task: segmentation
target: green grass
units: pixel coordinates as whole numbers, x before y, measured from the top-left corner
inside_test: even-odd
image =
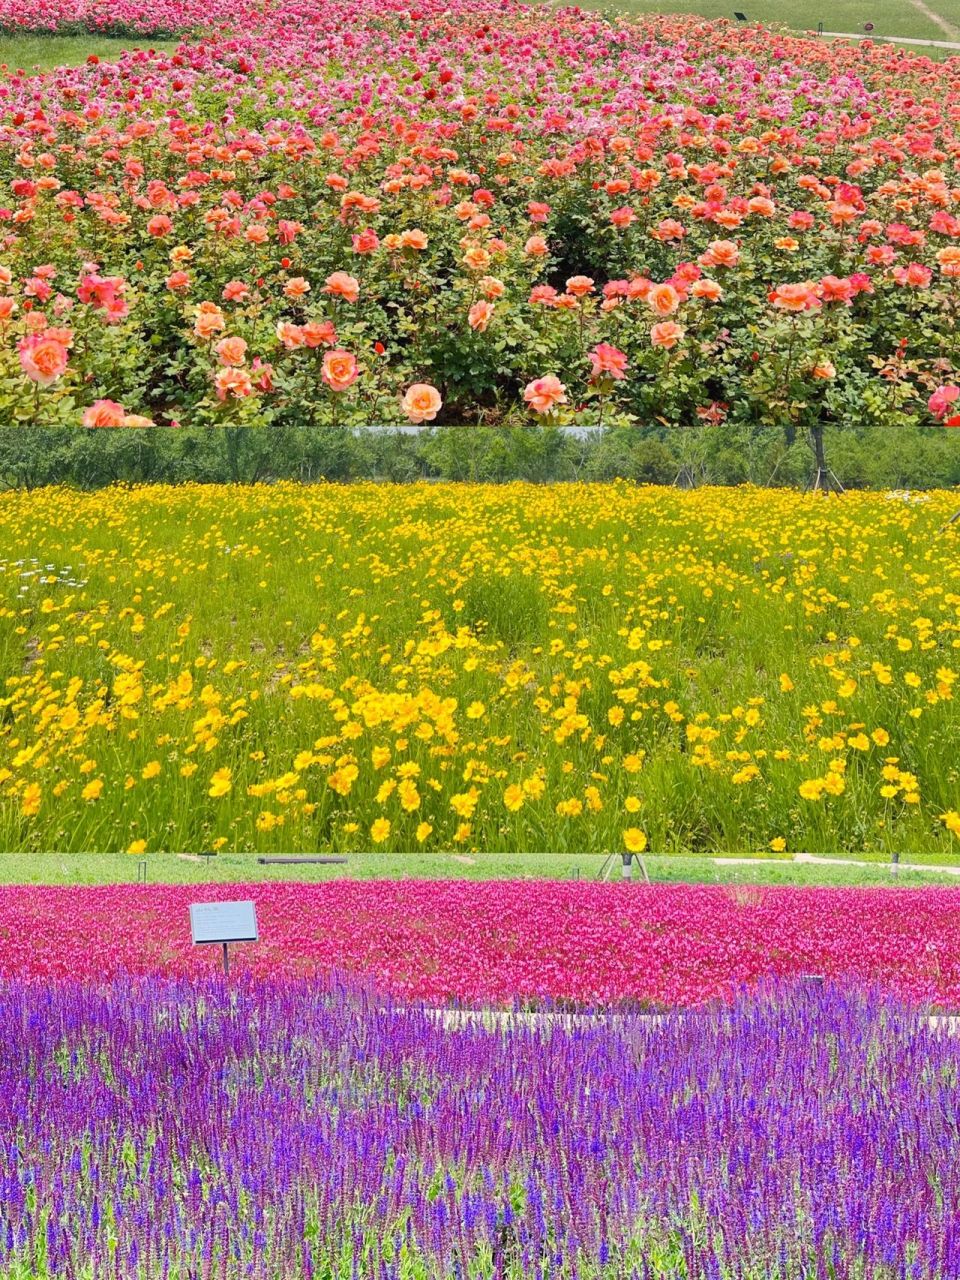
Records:
[[[935,40],[960,40],[960,0],[931,0],[927,7],[939,15],[954,31],[950,33],[910,3],[891,0],[836,0],[833,4],[820,0],[715,0],[613,0],[585,0],[582,7],[628,14],[695,14],[710,18],[732,18],[735,10],[743,11],[750,22],[784,26],[800,31],[815,30],[822,21],[826,30],[859,33],[867,21],[874,24],[873,36],[893,36]]]
[[[180,43],[175,40],[153,40],[148,37],[138,39],[131,37],[121,38],[90,34],[73,36],[37,35],[12,36],[0,33],[0,68],[4,65],[10,70],[46,71],[58,66],[75,66],[84,63],[89,56],[95,54],[103,61],[116,61],[126,49],[146,49],[161,52],[174,52]]]
[[[509,855],[484,853],[470,856],[442,854],[353,854],[346,865],[260,865],[255,854],[223,853],[209,859],[168,854],[146,855],[148,881],[154,883],[197,883],[283,880],[316,881],[345,878],[358,879],[408,878],[425,879],[597,879],[605,859],[601,855],[549,854]],[[960,884],[959,878],[932,869],[924,872],[901,871],[894,877],[887,863],[868,867],[808,865],[773,859],[758,865],[718,865],[707,858],[651,857],[645,860],[650,879],[655,882],[763,885],[827,885],[842,886]],[[50,854],[39,856],[0,854],[0,884],[46,884],[91,885],[135,881],[139,859],[129,855],[91,854]],[[613,870],[612,879],[620,879],[619,860]]]

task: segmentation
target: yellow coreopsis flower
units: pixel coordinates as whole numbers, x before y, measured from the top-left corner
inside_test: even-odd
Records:
[[[229,768],[225,767],[216,771],[212,776],[207,794],[212,798],[221,798],[229,793],[232,788],[232,774]]]
[[[522,806],[524,802],[524,792],[522,786],[515,784],[511,784],[505,789],[503,799],[505,807],[512,812],[517,812]]]
[[[648,842],[647,837],[643,831],[638,828],[632,827],[626,829],[623,833],[623,841],[626,851],[633,853],[642,853],[647,847]]]

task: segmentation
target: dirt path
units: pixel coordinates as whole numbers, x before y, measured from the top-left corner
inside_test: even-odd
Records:
[[[909,0],[912,6],[929,21],[933,22],[944,34],[948,40],[955,40],[960,32],[958,28],[933,10],[922,0]]]

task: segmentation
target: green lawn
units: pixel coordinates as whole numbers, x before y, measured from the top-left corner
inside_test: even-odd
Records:
[[[736,9],[745,13],[749,21],[783,25],[799,31],[815,30],[822,21],[826,30],[856,33],[861,32],[865,23],[873,22],[875,36],[893,36],[937,40],[960,40],[960,0],[932,0],[925,6],[941,18],[948,29],[931,19],[907,0],[837,0],[831,3],[820,0],[725,0],[583,0],[582,7],[633,14],[658,14],[679,13],[696,14],[711,18],[732,18]]]
[[[13,36],[0,33],[0,67],[5,65],[9,70],[44,71],[57,66],[74,66],[85,62],[89,55],[95,54],[103,61],[116,61],[124,50],[139,48],[172,52],[178,47],[179,41],[157,41],[145,37],[141,40],[93,35],[71,36],[39,35]]]
[[[353,854],[346,865],[261,866],[254,855],[224,852],[212,858],[190,858],[168,853],[146,856],[149,882],[182,883],[279,879],[313,881],[344,877],[361,879],[418,878],[495,879],[499,878],[596,879],[604,860],[601,855],[537,854],[522,855],[478,854],[471,857],[445,854]],[[865,867],[805,865],[772,858],[762,865],[717,865],[706,858],[646,858],[649,875],[656,882],[813,885],[960,884],[960,878],[937,872],[901,872],[893,878],[888,864]],[[66,884],[96,884],[136,880],[138,859],[126,854],[0,854],[0,884],[35,883]],[[619,859],[611,878],[620,878]]]

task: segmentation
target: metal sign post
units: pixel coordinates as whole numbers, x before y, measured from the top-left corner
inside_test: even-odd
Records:
[[[252,900],[239,901],[195,903],[190,905],[189,910],[193,944],[198,945],[217,944],[222,947],[224,977],[229,977],[229,944],[239,942],[255,942],[259,939],[255,905]]]

